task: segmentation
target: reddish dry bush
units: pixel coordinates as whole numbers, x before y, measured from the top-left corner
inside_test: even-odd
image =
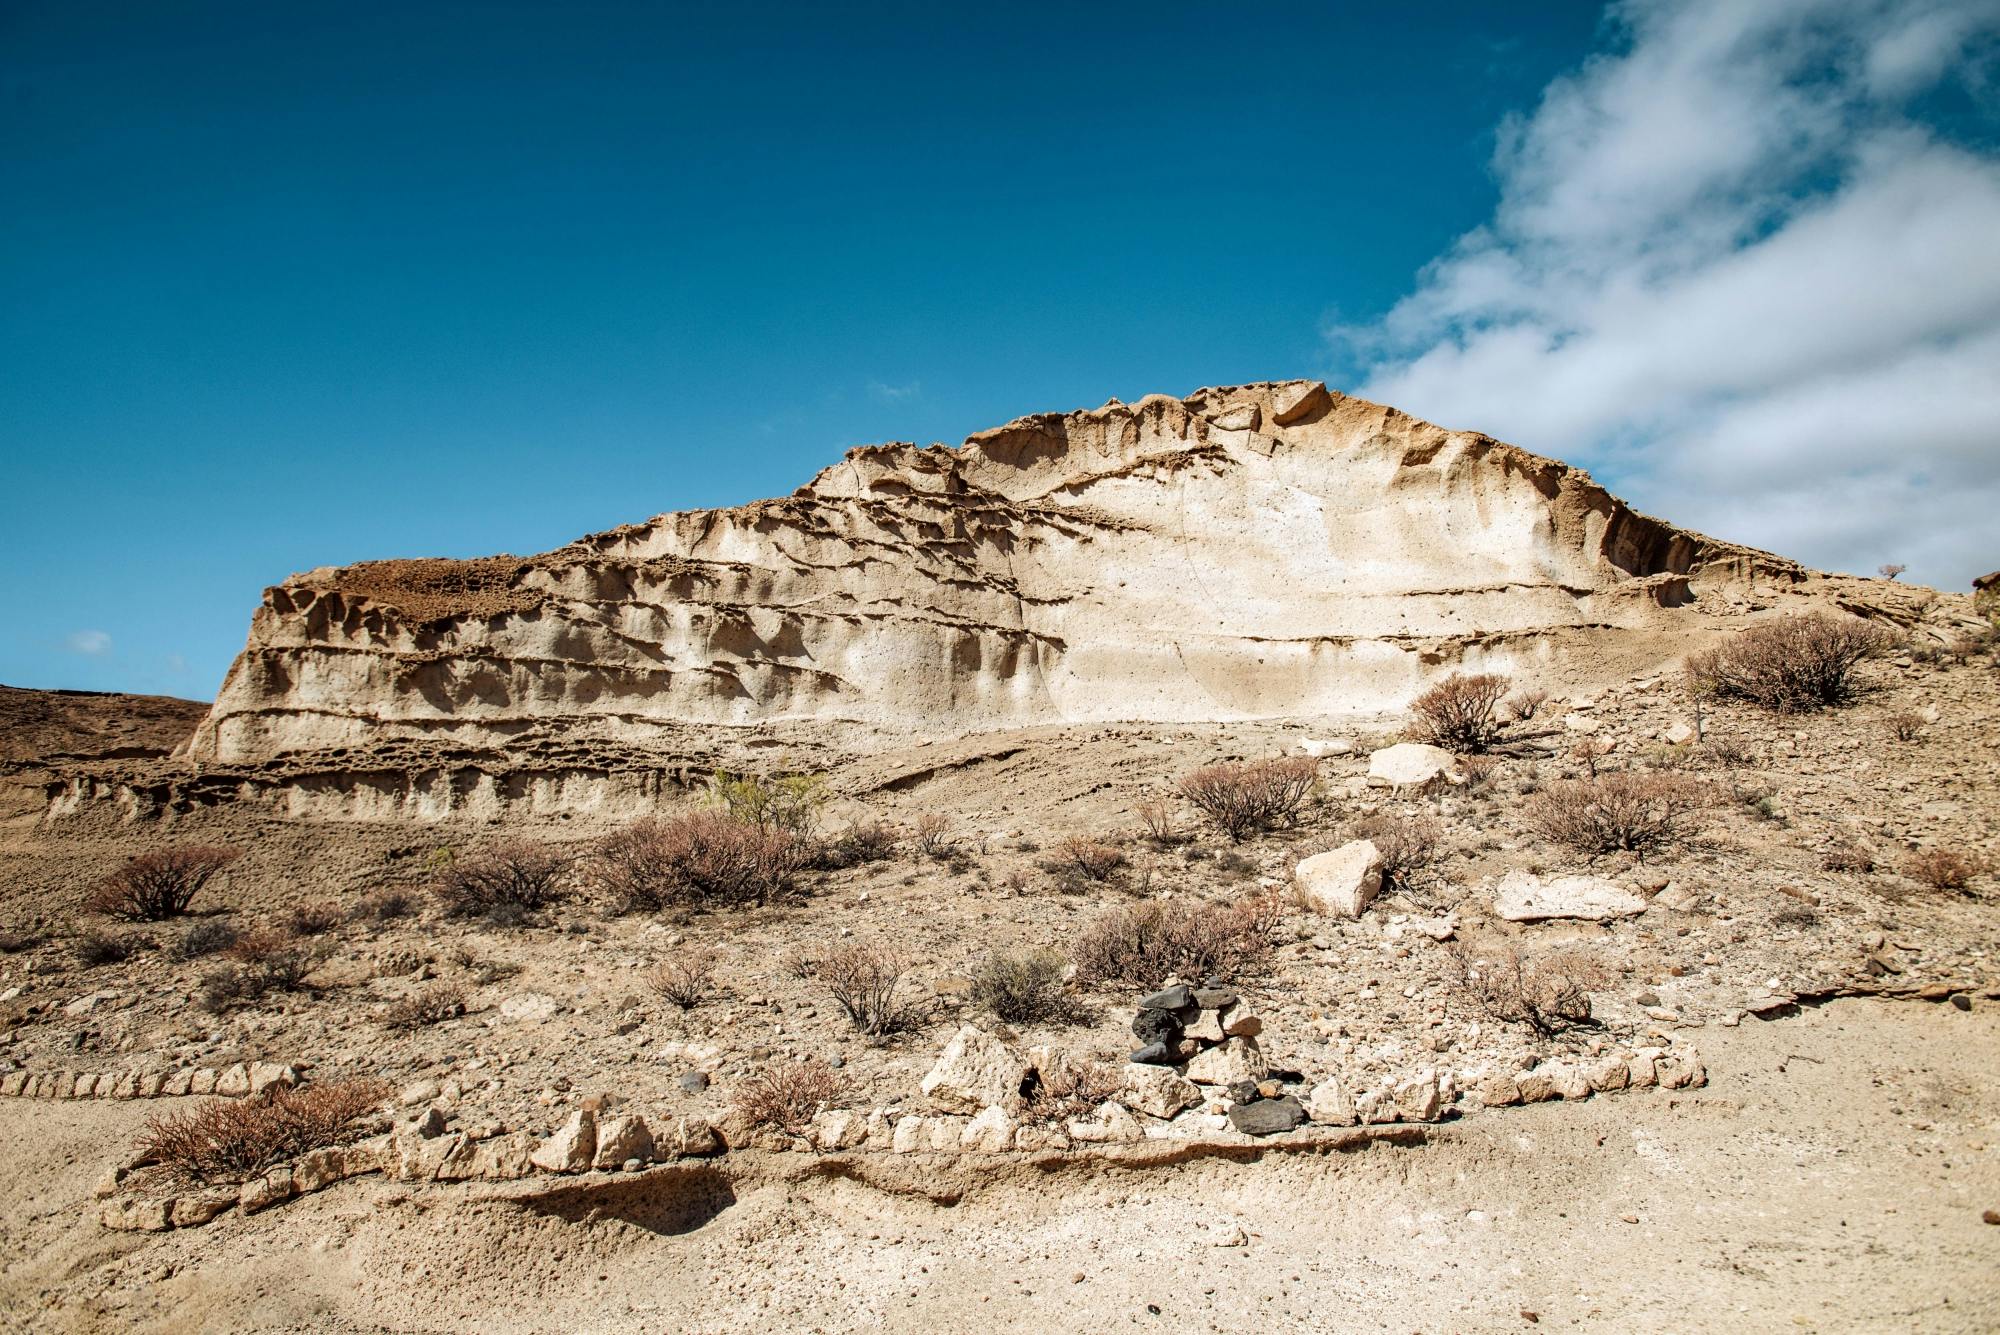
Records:
[[[1443,842],[1444,829],[1440,822],[1428,816],[1377,815],[1360,821],[1355,828],[1354,837],[1372,842],[1381,855],[1382,888],[1385,893],[1417,889],[1429,883],[1446,856]]]
[[[792,1135],[804,1135],[817,1114],[834,1106],[843,1089],[838,1075],[819,1058],[758,1073],[740,1085],[732,1100],[732,1111],[756,1127],[779,1130]]]
[[[1113,908],[1086,927],[1071,950],[1078,984],[1086,987],[1108,982],[1124,982],[1147,987],[1157,986],[1166,976],[1232,976],[1261,962],[1274,946],[1273,931],[1282,906],[1275,896],[1263,895],[1227,907],[1173,898]]]
[[[1887,639],[1880,630],[1853,620],[1816,613],[1774,621],[1743,631],[1729,644],[1692,656],[1685,669],[1691,687],[1699,694],[1734,696],[1776,712],[1808,712],[1848,703],[1857,693],[1855,666],[1885,649]]]
[[[811,855],[805,842],[785,829],[742,822],[718,811],[696,811],[665,820],[643,820],[599,843],[595,856],[601,878],[628,910],[695,909],[762,903],[784,897]]]
[[[1071,835],[1059,841],[1052,851],[1049,868],[1060,874],[1073,876],[1094,882],[1107,882],[1127,861],[1125,854],[1117,848],[1082,835]]]
[[[1456,984],[1479,1009],[1501,1022],[1525,1024],[1543,1039],[1592,1020],[1591,990],[1604,986],[1609,976],[1595,960],[1577,950],[1554,949],[1532,957],[1509,945],[1497,951],[1491,959],[1474,959],[1460,943],[1451,947]]]
[[[1410,730],[1412,739],[1465,754],[1482,754],[1498,741],[1501,729],[1498,707],[1509,688],[1509,679],[1499,674],[1453,674],[1415,698],[1410,705],[1415,718]]]
[[[1962,891],[1980,872],[1981,866],[1978,861],[1953,849],[1930,848],[1916,852],[1906,860],[1903,869],[1905,875],[1939,891]]]
[[[891,952],[857,942],[837,950],[819,962],[813,971],[858,1031],[869,1036],[882,1036],[914,1027],[922,1018],[918,1004],[904,1001],[897,993],[906,968],[902,960]]]
[[[1297,813],[1317,781],[1317,761],[1307,757],[1280,757],[1251,762],[1226,762],[1203,767],[1181,779],[1179,793],[1225,832],[1236,843],[1249,833],[1296,821]]]
[[[348,1079],[315,1084],[296,1091],[275,1086],[263,1094],[243,1099],[217,1099],[149,1118],[136,1144],[142,1158],[173,1180],[195,1185],[242,1181],[270,1167],[322,1147],[351,1142],[365,1132],[363,1121],[388,1095],[387,1085],[373,1079]]]
[[[1032,1071],[1023,1092],[1024,1103],[1018,1120],[1029,1125],[1060,1125],[1070,1120],[1091,1116],[1105,1102],[1119,1096],[1124,1083],[1118,1073],[1096,1062],[1067,1058],[1059,1055]]]
[[[1146,839],[1158,847],[1167,848],[1186,841],[1179,829],[1176,812],[1172,803],[1159,797],[1140,802],[1137,811]]]
[[[418,991],[391,1003],[384,1010],[381,1021],[385,1028],[407,1033],[465,1015],[466,1001],[463,990],[454,985],[439,984]]]
[[[713,956],[702,951],[675,956],[664,961],[647,974],[646,981],[653,993],[684,1011],[692,1009],[708,997],[715,963]]]
[[[241,856],[237,850],[218,847],[190,846],[151,851],[136,857],[106,879],[88,904],[93,911],[133,921],[163,921],[184,913],[197,893],[216,875]]]
[[[957,850],[957,839],[952,835],[950,819],[939,813],[928,813],[918,818],[913,829],[914,840],[919,856],[933,860],[943,860],[948,858]]]
[[[1698,814],[1712,803],[1706,784],[1683,774],[1642,772],[1613,772],[1589,780],[1553,783],[1533,800],[1527,811],[1527,822],[1545,837],[1588,854],[1629,851],[1641,854],[1686,839]]]
[[[514,840],[487,846],[447,865],[439,874],[434,889],[448,917],[482,917],[497,923],[514,924],[564,899],[574,858],[568,851],[532,841]]]
[[[1824,870],[1839,873],[1868,873],[1874,871],[1876,864],[1875,857],[1868,847],[1850,834],[1841,834],[1831,841],[1822,854],[1821,865]]]

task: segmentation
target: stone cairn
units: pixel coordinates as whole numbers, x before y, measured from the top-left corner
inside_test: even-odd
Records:
[[[1131,1029],[1141,1046],[1127,1058],[1134,1066],[1173,1067],[1179,1076],[1196,1085],[1221,1086],[1227,1093],[1227,1117],[1231,1129],[1250,1135],[1270,1135],[1292,1130],[1308,1120],[1306,1108],[1287,1087],[1299,1083],[1297,1073],[1269,1071],[1257,1041],[1264,1024],[1220,978],[1209,978],[1199,987],[1177,982],[1141,998]]]

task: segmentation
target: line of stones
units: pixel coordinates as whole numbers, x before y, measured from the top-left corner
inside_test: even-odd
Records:
[[[171,1072],[143,1071],[79,1072],[66,1070],[47,1072],[13,1071],[0,1076],[0,1096],[61,1100],[80,1099],[123,1099],[209,1095],[236,1097],[258,1094],[275,1085],[294,1086],[300,1082],[299,1072],[292,1066],[268,1062],[237,1063],[224,1068],[187,1068]]]

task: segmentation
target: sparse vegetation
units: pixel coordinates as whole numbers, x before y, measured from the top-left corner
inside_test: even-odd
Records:
[[[1499,739],[1502,727],[1498,706],[1510,687],[1509,679],[1499,674],[1466,674],[1454,673],[1417,696],[1410,705],[1414,718],[1410,731],[1411,739],[1465,754],[1480,754],[1490,749]]]
[[[1742,631],[1732,642],[1689,658],[1685,668],[1693,692],[1738,698],[1776,712],[1808,712],[1849,703],[1859,690],[1855,670],[1860,662],[1881,652],[1888,642],[1879,630],[1860,622],[1817,612],[1770,622]]]
[[[220,917],[207,919],[189,926],[182,934],[174,946],[175,957],[182,962],[191,961],[221,952],[234,945],[238,938],[237,929],[229,919]]]
[[[1384,893],[1421,891],[1431,883],[1445,857],[1443,843],[1444,829],[1439,821],[1429,816],[1377,815],[1358,822],[1354,830],[1354,837],[1371,841],[1383,857],[1381,869]]]
[[[981,1010],[1009,1023],[1030,1023],[1068,1017],[1075,1009],[1064,985],[1065,960],[1059,953],[1044,949],[1017,951],[995,951],[986,957],[974,977],[971,995],[974,1004]]]
[[[935,861],[947,859],[956,851],[957,841],[951,831],[950,821],[940,813],[926,813],[918,818],[913,829],[914,842],[918,853],[923,858]]]
[[[1824,870],[1840,873],[1869,873],[1875,869],[1876,862],[1874,855],[1866,846],[1849,834],[1840,834],[1830,842],[1822,856],[1821,863]]]
[[[134,954],[140,940],[133,935],[115,935],[92,930],[77,938],[74,944],[74,953],[78,962],[88,967],[97,967],[124,962]]]
[[[316,961],[316,953],[285,932],[263,929],[242,935],[225,950],[231,962],[204,975],[201,981],[203,1006],[212,1012],[220,1013],[240,1004],[254,1004],[273,991],[298,991]]]
[[[1932,847],[1918,851],[1905,860],[1903,871],[1905,875],[1935,890],[1944,891],[1961,891],[1981,872],[1981,864],[1973,858],[1956,850]]]
[[[1463,945],[1455,942],[1450,950],[1456,986],[1484,1013],[1501,1022],[1524,1024],[1543,1040],[1592,1022],[1591,990],[1604,986],[1607,978],[1601,966],[1579,950],[1558,948],[1531,956],[1510,945],[1493,950],[1490,958],[1477,958]]]
[[[362,900],[356,905],[352,916],[358,921],[372,921],[378,923],[385,923],[406,918],[416,913],[416,905],[410,895],[401,890],[386,890]]]
[[[894,829],[881,821],[852,825],[835,838],[819,840],[813,848],[812,865],[820,870],[840,870],[856,866],[886,861],[893,857],[899,840]]]
[[[732,1100],[732,1110],[753,1126],[803,1136],[817,1114],[834,1106],[841,1096],[841,1082],[836,1072],[816,1057],[802,1062],[760,1071],[740,1085]]]
[[[1172,973],[1187,977],[1232,976],[1261,962],[1273,947],[1273,929],[1282,907],[1276,897],[1265,895],[1224,906],[1183,899],[1154,900],[1110,909],[1083,930],[1071,951],[1078,983],[1086,987],[1117,981],[1151,988]]]
[[[1524,722],[1534,719],[1549,698],[1549,693],[1545,689],[1533,688],[1520,691],[1509,697],[1503,702],[1503,706],[1513,719]]]
[[[1118,1096],[1123,1084],[1116,1072],[1096,1062],[1072,1059],[1052,1063],[1034,1072],[1029,1085],[1024,1091],[1024,1105],[1019,1118],[1024,1123],[1038,1125],[1061,1124],[1071,1119],[1089,1116],[1105,1102]]]
[[[329,905],[308,905],[294,908],[285,921],[285,928],[292,936],[304,938],[316,937],[329,933],[341,925],[343,921],[343,916]]]
[[[1527,823],[1545,837],[1588,854],[1628,851],[1643,854],[1685,840],[1698,814],[1712,803],[1706,786],[1692,777],[1673,773],[1610,772],[1588,780],[1552,783],[1527,806]]]
[[[157,850],[133,858],[104,881],[88,905],[96,912],[132,921],[163,921],[185,913],[196,895],[218,874],[239,858],[239,851],[222,847],[187,846]]]
[[[1157,848],[1169,848],[1186,841],[1186,836],[1180,831],[1176,809],[1171,802],[1160,798],[1144,800],[1138,805],[1137,812],[1145,838]]]
[[[240,1182],[268,1168],[319,1148],[351,1142],[366,1132],[366,1120],[388,1095],[388,1086],[372,1079],[333,1080],[294,1090],[277,1086],[250,1098],[206,1100],[190,1108],[150,1116],[136,1144],[141,1157],[169,1179],[193,1185]]]
[[[685,952],[671,957],[653,968],[646,976],[647,985],[655,994],[683,1011],[692,1009],[709,997],[715,963],[713,956],[705,952]]]
[[[830,990],[837,1004],[858,1031],[869,1036],[884,1036],[916,1026],[920,1013],[917,1005],[898,996],[905,966],[898,956],[875,946],[855,943],[839,948],[818,963],[814,972],[822,984]]]
[[[769,833],[782,832],[804,842],[816,836],[820,809],[824,801],[824,778],[816,775],[802,775],[765,779],[753,775],[735,776],[718,769],[709,782],[709,796],[731,819]]]
[[[1082,835],[1071,835],[1059,841],[1053,849],[1048,867],[1059,875],[1090,882],[1102,883],[1111,879],[1128,862],[1125,854],[1115,847]]]
[[[595,862],[602,881],[627,911],[708,909],[770,902],[789,893],[810,852],[798,836],[785,829],[740,821],[718,811],[695,811],[664,820],[643,820],[607,838],[596,847]]]
[[[397,1031],[413,1031],[464,1015],[466,1011],[466,998],[461,988],[448,984],[435,984],[392,1002],[384,1010],[381,1021],[385,1028]]]
[[[1179,791],[1185,799],[1237,843],[1253,832],[1296,822],[1298,812],[1317,782],[1318,764],[1308,757],[1278,757],[1251,762],[1225,762],[1197,769],[1180,780]]]
[[[566,897],[574,858],[567,851],[529,840],[511,840],[492,845],[447,863],[438,875],[434,890],[447,916],[459,918],[482,918],[497,925],[517,925]]]
[[[1892,736],[1899,742],[1910,742],[1919,738],[1927,724],[1922,715],[1914,711],[1905,710],[1891,715],[1888,721]]]

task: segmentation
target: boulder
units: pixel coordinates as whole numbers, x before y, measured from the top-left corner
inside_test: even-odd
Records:
[[[214,1084],[214,1093],[223,1096],[247,1096],[251,1091],[251,1080],[248,1065],[238,1062],[219,1073]]]
[[[1338,1078],[1330,1077],[1314,1087],[1310,1093],[1307,1106],[1308,1113],[1314,1122],[1334,1126],[1350,1126],[1355,1124],[1357,1117],[1353,1102]]]
[[[286,1200],[296,1194],[296,1186],[290,1168],[280,1168],[245,1183],[240,1190],[237,1203],[241,1212],[245,1214],[253,1213]]]
[[[294,1068],[279,1063],[265,1062],[251,1063],[248,1073],[250,1094],[256,1095],[273,1086],[294,1087],[299,1083],[299,1076]]]
[[[1523,1092],[1514,1075],[1506,1073],[1499,1073],[1487,1077],[1479,1083],[1477,1090],[1481,1103],[1487,1107],[1515,1106],[1523,1102]]]
[[[1686,746],[1695,741],[1698,735],[1695,729],[1684,721],[1677,721],[1663,731],[1662,736],[1665,741],[1674,746]]]
[[[1263,1021],[1244,1003],[1237,1001],[1221,1009],[1218,1018],[1223,1034],[1228,1037],[1255,1037],[1262,1033]]]
[[[836,1151],[854,1148],[863,1144],[868,1138],[867,1117],[852,1110],[825,1110],[816,1115],[813,1121],[812,1140],[818,1148],[828,1151]]]
[[[1168,1066],[1175,1064],[1177,1058],[1174,1048],[1165,1043],[1150,1043],[1128,1054],[1128,1063]]]
[[[1455,784],[1463,781],[1452,752],[1439,747],[1417,743],[1401,743],[1370,753],[1369,777],[1384,780],[1392,786],[1422,785],[1439,779]]]
[[[1175,985],[1147,995],[1139,1000],[1139,1007],[1143,1010],[1178,1012],[1194,1003],[1194,990],[1186,985]]]
[[[1299,381],[1280,386],[1273,392],[1272,419],[1276,425],[1283,426],[1300,422],[1325,410],[1331,405],[1331,398],[1324,384],[1317,381]]]
[[[1020,1107],[1022,1087],[1032,1068],[1025,1055],[977,1026],[962,1026],[944,1050],[935,1066],[919,1083],[922,1093],[942,1108],[975,1113],[993,1104],[1012,1110]]]
[[[1306,1110],[1291,1095],[1277,1098],[1237,1104],[1229,1110],[1228,1121],[1236,1131],[1255,1136],[1264,1136],[1291,1131],[1307,1120]]]
[[[1395,1103],[1403,1121],[1434,1122],[1440,1116],[1442,1097],[1435,1075],[1425,1074],[1403,1082],[1395,1088]]]
[[[1351,754],[1355,749],[1354,743],[1347,739],[1319,739],[1307,738],[1301,740],[1298,746],[1300,754],[1312,758],[1321,758]]]
[[[1001,1152],[1013,1149],[1020,1124],[1001,1107],[994,1105],[983,1110],[966,1123],[960,1133],[959,1148],[966,1151],[985,1152]]]
[[[1183,1030],[1183,1037],[1202,1043],[1220,1043],[1226,1036],[1218,1012],[1212,1009],[1204,1009],[1198,1015],[1196,1019]]]
[[[578,1110],[556,1131],[541,1142],[530,1156],[530,1161],[537,1167],[549,1172],[568,1173],[581,1172],[591,1168],[596,1148],[596,1115],[586,1110]]]
[[[727,1148],[721,1137],[705,1117],[691,1116],[680,1119],[670,1142],[674,1155],[681,1157],[705,1157],[723,1153]]]
[[[1241,1081],[1260,1081],[1267,1073],[1267,1066],[1255,1038],[1237,1037],[1199,1054],[1189,1061],[1182,1073],[1188,1080],[1198,1084],[1227,1086]]]
[[[1603,878],[1592,876],[1567,876],[1546,880],[1530,872],[1516,870],[1506,873],[1494,891],[1494,912],[1501,919],[1518,922],[1554,919],[1582,919],[1599,921],[1638,914],[1646,910],[1647,900],[1633,890]]]
[[[651,1163],[656,1156],[656,1148],[653,1136],[644,1118],[636,1114],[624,1114],[604,1118],[597,1123],[596,1146],[591,1165],[600,1171],[618,1169],[629,1160],[637,1159],[642,1163]]]
[[[1199,1104],[1202,1100],[1200,1089],[1191,1081],[1162,1066],[1154,1065],[1128,1065],[1125,1069],[1121,1098],[1129,1108],[1157,1118],[1168,1119],[1189,1107]]]
[[[1141,1008],[1136,1013],[1130,1027],[1136,1039],[1143,1045],[1170,1044],[1182,1037],[1184,1030],[1182,1022],[1174,1011],[1154,1008]]]
[[[174,1228],[196,1227],[206,1223],[238,1203],[239,1195],[237,1191],[224,1189],[207,1191],[195,1195],[178,1197],[172,1202],[171,1219]]]
[[[1367,840],[1356,840],[1331,851],[1315,855],[1296,864],[1295,882],[1302,897],[1313,911],[1356,920],[1381,891],[1383,856],[1375,844]]]

